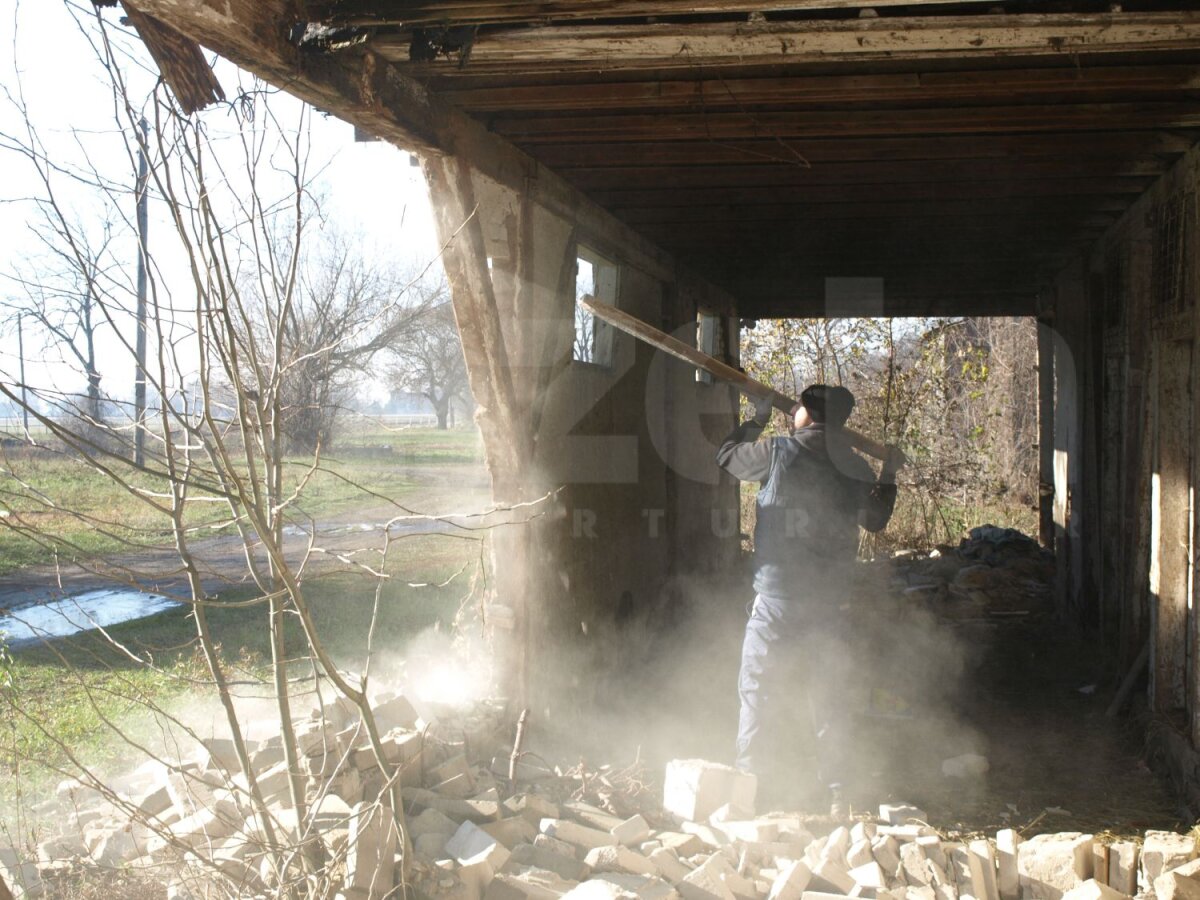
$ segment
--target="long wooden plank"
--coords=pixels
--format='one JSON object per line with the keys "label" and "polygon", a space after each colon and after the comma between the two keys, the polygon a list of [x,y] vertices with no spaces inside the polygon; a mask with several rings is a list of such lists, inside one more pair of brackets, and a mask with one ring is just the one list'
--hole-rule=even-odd
{"label": "long wooden plank", "polygon": [[808,166],[772,164],[737,166],[708,166],[643,168],[636,166],[566,169],[559,170],[568,180],[585,190],[745,187],[760,187],[825,184],[951,183],[961,181],[1010,181],[1016,179],[1051,179],[1157,177],[1169,169],[1170,163],[1158,157],[1131,159],[1095,157],[1088,159],[1072,159],[903,161],[889,164],[839,163],[819,163]]}
{"label": "long wooden plank", "polygon": [[785,141],[774,137],[732,140],[616,142],[605,139],[581,142],[530,144],[529,151],[556,171],[576,167],[634,166],[647,167],[690,165],[794,164],[828,162],[890,162],[918,160],[992,159],[1048,159],[1151,155],[1170,160],[1189,150],[1194,141],[1185,133],[1158,131],[1112,131],[1117,122],[1109,122],[1106,129],[1086,132],[973,135],[940,135],[935,138],[919,137],[816,138],[805,136]]}
{"label": "long wooden plank", "polygon": [[808,186],[752,187],[700,189],[624,190],[592,191],[589,195],[602,205],[615,211],[623,208],[680,206],[693,207],[815,202],[839,203],[922,200],[981,199],[1024,197],[1101,196],[1127,196],[1131,199],[1144,192],[1154,179],[1144,178],[1085,178],[1066,180],[1043,179],[1012,183],[960,182],[943,185],[926,183],[869,185],[819,184]]}
{"label": "long wooden plank", "polygon": [[695,113],[495,117],[492,130],[521,144],[597,140],[667,141],[672,140],[705,141],[773,138],[791,140],[842,137],[885,137],[1111,129],[1116,122],[1128,129],[1171,129],[1200,127],[1200,114],[1195,103],[1141,102],[1061,105],[828,111],[827,110]]}
{"label": "long wooden plank", "polygon": [[[771,388],[731,366],[704,353],[615,307],[581,298],[580,304],[595,316],[613,326],[734,386],[753,399],[769,399],[774,407],[789,415],[797,405],[798,401]],[[886,446],[850,429],[842,429],[852,447],[877,459],[884,460],[889,454]]]}
{"label": "long wooden plank", "polygon": [[[1031,56],[1160,50],[1191,50],[1200,47],[1200,14],[1191,12],[1143,13],[940,16],[784,22],[550,26],[479,31],[471,46],[470,65],[476,69],[500,66],[520,72],[522,64],[562,71],[599,66],[609,70],[652,66],[657,68],[755,64],[772,65],[803,61]],[[408,51],[410,39],[384,35],[369,43],[394,58]],[[445,59],[437,64],[414,64],[428,73],[459,62]]]}
{"label": "long wooden plank", "polygon": [[1015,198],[871,201],[859,203],[784,203],[753,205],[731,204],[706,208],[702,217],[686,206],[654,206],[630,208],[620,211],[621,217],[635,227],[650,223],[694,222],[708,220],[724,222],[744,221],[793,223],[804,221],[916,218],[969,220],[979,218],[1027,215],[1033,217],[1075,214],[1114,217],[1128,209],[1131,200],[1127,195],[1117,196],[1071,196],[1040,198]]}
{"label": "long wooden plank", "polygon": [[951,101],[995,102],[1051,97],[1057,102],[1071,102],[1094,96],[1112,100],[1139,99],[1150,94],[1163,99],[1181,95],[1190,96],[1200,90],[1200,67],[1193,65],[1163,65],[1155,66],[1092,66],[989,71],[828,75],[729,79],[598,81],[579,83],[455,88],[455,78],[446,78],[438,93],[468,112],[552,111],[655,108],[680,109],[692,108],[715,109],[760,105],[836,103],[843,108],[865,102],[903,103],[916,100],[928,104]]}
{"label": "long wooden plank", "polygon": [[995,0],[873,0],[865,3],[860,0],[697,0],[608,0],[598,3],[593,0],[538,0],[534,2],[481,2],[474,0],[463,2],[410,2],[406,0],[310,0],[304,4],[309,19],[341,25],[405,24],[410,25],[463,25],[512,22],[544,22],[560,20],[587,20],[603,18],[658,17],[677,15],[750,13],[845,9],[862,7],[921,6],[932,8],[951,2],[955,5],[991,3]]}

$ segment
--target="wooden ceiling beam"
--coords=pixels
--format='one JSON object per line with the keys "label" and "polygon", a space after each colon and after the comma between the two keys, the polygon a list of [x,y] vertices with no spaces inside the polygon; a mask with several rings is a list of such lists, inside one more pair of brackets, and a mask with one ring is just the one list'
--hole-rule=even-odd
{"label": "wooden ceiling beam", "polygon": [[631,208],[681,206],[696,210],[699,216],[701,208],[742,205],[796,203],[867,203],[934,200],[986,200],[1069,196],[1088,197],[1098,196],[1119,197],[1124,195],[1130,202],[1152,184],[1151,178],[1080,178],[1070,180],[1058,179],[1026,180],[1021,182],[932,184],[842,185],[815,184],[810,186],[686,189],[593,191],[588,195],[604,206],[615,211]]}
{"label": "wooden ceiling beam", "polygon": [[1103,227],[1088,227],[1075,220],[1057,219],[1047,225],[1009,220],[993,226],[923,220],[906,229],[904,221],[893,221],[890,227],[836,227],[846,222],[824,222],[801,228],[775,223],[756,226],[750,223],[723,225],[719,223],[700,223],[690,226],[682,224],[644,226],[645,232],[673,245],[687,244],[702,247],[722,243],[729,245],[749,241],[758,247],[779,246],[803,247],[816,252],[836,251],[849,245],[868,247],[887,246],[903,253],[934,252],[955,247],[996,246],[1036,250],[1096,238],[1104,233]]}
{"label": "wooden ceiling beam", "polygon": [[[672,23],[625,25],[578,25],[482,30],[472,39],[468,64],[475,72],[501,66],[508,75],[525,70],[565,71],[601,67],[606,71],[652,67],[704,69],[716,65],[776,65],[810,61],[936,58],[1028,57],[1139,51],[1192,50],[1200,47],[1200,14],[1192,11],[1146,13],[982,15],[966,16],[885,17],[798,22]],[[407,58],[410,36],[381,34],[368,44],[398,60]],[[414,64],[414,70],[433,74],[460,61],[443,59],[432,63]]]}
{"label": "wooden ceiling beam", "polygon": [[1068,179],[1110,177],[1158,178],[1171,164],[1157,157],[1135,159],[1111,158],[1072,159],[1061,157],[1030,160],[961,160],[833,163],[823,162],[809,165],[707,166],[667,168],[623,167],[560,169],[562,175],[585,191],[629,189],[768,187],[841,184],[947,183],[966,181],[1000,182],[1021,179]]}
{"label": "wooden ceiling beam", "polygon": [[495,117],[491,129],[521,144],[554,143],[599,139],[607,141],[706,141],[774,138],[787,140],[841,137],[897,137],[923,135],[988,134],[1012,132],[1057,132],[1077,130],[1107,131],[1117,122],[1125,129],[1183,129],[1200,127],[1200,105],[1195,103],[1153,102],[946,108],[910,108],[877,110],[690,113]]}
{"label": "wooden ceiling beam", "polygon": [[952,219],[960,221],[992,217],[1025,216],[1032,222],[1043,216],[1051,217],[1075,213],[1114,220],[1129,207],[1130,196],[1120,197],[991,198],[981,199],[869,201],[863,202],[780,203],[755,205],[733,204],[706,207],[702,210],[681,206],[639,207],[620,211],[621,218],[637,229],[649,224],[670,224],[684,222],[779,222],[884,219]]}
{"label": "wooden ceiling beam", "polygon": [[1129,95],[1171,97],[1200,95],[1200,65],[1175,65],[1054,67],[1016,70],[833,75],[729,79],[655,80],[625,82],[601,81],[585,83],[455,88],[452,77],[438,90],[441,97],[470,112],[631,110],[657,108],[676,110],[742,108],[750,106],[831,103],[843,108],[860,103],[936,103],[969,100],[978,104],[1051,97],[1061,102],[1093,97],[1121,100]]}
{"label": "wooden ceiling beam", "polygon": [[718,141],[613,142],[602,140],[579,143],[530,145],[529,150],[540,160],[560,171],[578,167],[631,166],[644,167],[665,166],[763,164],[795,165],[799,163],[873,161],[885,163],[904,160],[1015,159],[1075,158],[1151,155],[1170,161],[1191,148],[1195,138],[1182,131],[1101,131],[978,136],[960,135],[930,137],[825,138],[761,139]]}
{"label": "wooden ceiling beam", "polygon": [[934,289],[917,286],[886,291],[881,302],[840,303],[836,307],[826,301],[823,282],[804,290],[794,286],[790,291],[781,286],[774,290],[742,294],[739,298],[738,315],[752,319],[865,316],[922,317],[947,316],[1031,316],[1037,314],[1037,297],[1041,284],[1035,283],[1014,286],[1000,290],[984,285],[959,285],[949,288]]}
{"label": "wooden ceiling beam", "polygon": [[946,275],[938,271],[905,274],[885,279],[881,296],[859,299],[831,300],[827,295],[826,275],[795,276],[792,272],[746,274],[731,270],[723,277],[740,283],[738,314],[746,318],[944,315],[1034,315],[1036,297],[1048,279],[1036,273],[1001,271]]}
{"label": "wooden ceiling beam", "polygon": [[433,2],[417,0],[308,0],[303,4],[309,20],[338,25],[457,25],[644,17],[694,16],[698,14],[738,14],[850,9],[863,7],[924,6],[932,10],[941,5],[994,4],[995,0],[813,0],[608,0],[600,4],[592,0],[544,0],[517,2],[478,0],[460,0],[456,2]]}

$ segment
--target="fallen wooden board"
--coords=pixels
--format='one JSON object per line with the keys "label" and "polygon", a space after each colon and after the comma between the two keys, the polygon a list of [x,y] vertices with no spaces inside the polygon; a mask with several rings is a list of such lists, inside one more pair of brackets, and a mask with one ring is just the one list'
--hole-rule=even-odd
{"label": "fallen wooden board", "polygon": [[[581,298],[579,302],[587,311],[616,328],[701,369],[721,380],[732,384],[752,399],[770,399],[773,407],[791,415],[799,401],[773,389],[729,365],[657,329],[643,321],[613,306],[594,302],[587,298]],[[890,454],[886,446],[847,427],[843,431],[851,447],[881,461]]]}

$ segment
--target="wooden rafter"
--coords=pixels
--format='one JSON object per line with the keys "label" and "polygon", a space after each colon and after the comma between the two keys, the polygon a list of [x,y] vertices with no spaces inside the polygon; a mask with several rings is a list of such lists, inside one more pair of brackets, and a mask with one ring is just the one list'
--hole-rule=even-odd
{"label": "wooden rafter", "polygon": [[981,104],[1051,97],[1056,102],[1080,102],[1090,98],[1119,99],[1151,95],[1162,98],[1200,96],[1200,65],[1193,64],[1133,66],[1079,66],[1007,70],[828,75],[726,79],[710,78],[678,80],[596,81],[581,83],[456,87],[456,78],[447,78],[439,93],[458,106],[472,112],[636,110],[654,108],[677,110],[826,103],[842,108],[864,103],[908,103],[939,104],[966,100]]}
{"label": "wooden rafter", "polygon": [[1058,132],[988,135],[940,135],[935,141],[924,137],[829,138],[804,137],[785,142],[770,137],[746,140],[712,141],[613,142],[606,140],[539,144],[530,148],[539,159],[561,172],[578,167],[637,166],[644,168],[698,165],[744,165],[753,163],[773,167],[825,162],[887,162],[907,160],[1004,159],[1056,159],[1083,160],[1094,156],[1125,157],[1152,155],[1168,161],[1187,151],[1193,139],[1184,134],[1161,131],[1114,131],[1110,128],[1079,133]]}
{"label": "wooden rafter", "polygon": [[920,183],[949,185],[964,181],[975,182],[1013,181],[1018,179],[1153,178],[1164,173],[1170,164],[1157,157],[1130,158],[1096,157],[1077,160],[1058,158],[983,160],[939,160],[866,163],[860,162],[823,162],[806,166],[796,165],[693,166],[669,168],[632,166],[567,169],[563,172],[573,183],[585,190],[706,188],[739,187],[783,187],[837,184],[901,184]]}
{"label": "wooden rafter", "polygon": [[1200,104],[1152,101],[1148,102],[948,108],[915,108],[833,111],[822,110],[608,115],[604,116],[519,116],[494,120],[494,130],[521,143],[584,141],[592,139],[654,141],[685,140],[693,141],[738,140],[753,138],[799,138],[977,134],[1077,130],[1102,130],[1117,122],[1125,129],[1176,129],[1200,127]]}
{"label": "wooden rafter", "polygon": [[952,3],[956,5],[994,3],[994,0],[850,0],[609,0],[600,4],[592,0],[547,0],[508,2],[501,0],[460,0],[454,2],[423,2],[419,0],[309,0],[304,5],[309,19],[339,25],[467,25],[493,23],[540,22],[610,18],[692,16],[699,14],[741,14],[854,9],[863,7],[924,6],[932,9]]}
{"label": "wooden rafter", "polygon": [[620,211],[622,218],[639,229],[647,225],[686,222],[722,222],[743,221],[785,223],[801,220],[816,221],[883,219],[952,218],[966,220],[983,217],[1015,215],[1031,220],[1044,215],[1052,218],[1062,212],[1078,212],[1084,215],[1109,215],[1115,217],[1129,206],[1129,195],[1107,196],[948,198],[917,200],[910,198],[885,199],[877,197],[861,202],[815,202],[752,204],[735,203],[709,206],[702,213],[684,205],[631,207]]}
{"label": "wooden rafter", "polygon": [[1152,178],[1082,178],[1068,181],[1057,179],[1026,180],[1017,184],[999,183],[965,183],[950,185],[935,183],[872,185],[819,185],[796,187],[631,190],[623,189],[592,192],[592,196],[605,207],[617,210],[638,207],[660,207],[673,205],[693,208],[699,214],[703,208],[730,205],[752,206],[756,204],[879,202],[883,200],[894,202],[957,199],[989,200],[1016,197],[1103,196],[1135,198],[1153,182]]}
{"label": "wooden rafter", "polygon": [[[479,31],[471,46],[469,65],[474,69],[501,67],[508,72],[604,67],[608,71],[643,67],[705,68],[720,65],[766,65],[813,61],[947,57],[1038,56],[1200,48],[1200,12],[1163,13],[1057,14],[890,18],[785,22],[557,26]],[[370,44],[392,58],[407,58],[410,38],[383,34]],[[424,71],[436,72],[439,64],[424,64]]]}

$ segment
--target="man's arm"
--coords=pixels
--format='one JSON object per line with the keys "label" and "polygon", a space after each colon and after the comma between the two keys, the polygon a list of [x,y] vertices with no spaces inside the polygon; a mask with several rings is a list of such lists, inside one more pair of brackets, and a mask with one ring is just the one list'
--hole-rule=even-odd
{"label": "man's arm", "polygon": [[878,481],[869,488],[859,515],[859,525],[869,532],[879,532],[886,526],[892,515],[897,495],[896,474],[905,462],[904,454],[895,447],[889,447],[889,455],[883,464]]}
{"label": "man's arm", "polygon": [[748,420],[740,425],[726,437],[717,453],[717,464],[741,481],[761,482],[766,479],[770,470],[772,448],[770,441],[757,441],[765,426],[754,420]]}

